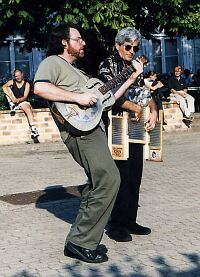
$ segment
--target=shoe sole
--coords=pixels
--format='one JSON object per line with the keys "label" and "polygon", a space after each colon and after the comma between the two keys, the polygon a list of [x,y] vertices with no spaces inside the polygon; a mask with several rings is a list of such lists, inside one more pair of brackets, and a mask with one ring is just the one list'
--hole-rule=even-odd
{"label": "shoe sole", "polygon": [[67,246],[65,246],[64,255],[67,256],[74,258],[76,258],[85,262],[90,263],[102,263],[108,261],[108,258],[105,254],[105,258],[100,260],[91,260],[87,259],[83,254],[76,249],[70,244],[67,244]]}

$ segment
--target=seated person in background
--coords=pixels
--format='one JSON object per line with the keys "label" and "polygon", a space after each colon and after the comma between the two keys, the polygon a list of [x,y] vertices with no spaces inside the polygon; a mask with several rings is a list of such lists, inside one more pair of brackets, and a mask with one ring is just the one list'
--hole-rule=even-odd
{"label": "seated person in background", "polygon": [[14,72],[14,79],[7,82],[2,86],[2,88],[5,94],[9,104],[10,110],[10,115],[14,117],[16,109],[22,109],[25,114],[27,118],[31,132],[31,138],[33,139],[34,143],[39,143],[38,137],[39,135],[37,130],[34,124],[34,118],[32,110],[30,103],[26,101],[30,92],[30,84],[23,79],[23,74],[21,70],[22,69],[15,69]]}
{"label": "seated person in background", "polygon": [[181,77],[182,71],[181,66],[176,66],[174,69],[174,76],[170,77],[168,81],[168,86],[171,93],[173,93],[174,96],[177,102],[178,103],[183,114],[183,121],[188,128],[190,128],[190,125],[193,119],[193,114],[195,110],[194,107],[194,99],[192,96],[187,93],[187,85],[184,78]]}
{"label": "seated person in background", "polygon": [[158,95],[161,101],[167,101],[168,103],[169,99],[167,98],[168,92],[168,88],[165,88],[163,83],[157,78],[157,73],[154,71],[149,71],[144,79],[144,83],[147,88],[149,88],[154,95]]}
{"label": "seated person in background", "polygon": [[[168,92],[168,88],[164,88],[164,84],[161,81],[157,80],[157,73],[154,71],[149,71],[144,79],[144,85],[148,88],[149,88],[155,99],[157,104],[158,110],[163,110],[162,101],[166,101],[169,102],[170,100],[165,96]],[[164,125],[168,124],[164,121],[164,113],[163,115],[163,125]]]}

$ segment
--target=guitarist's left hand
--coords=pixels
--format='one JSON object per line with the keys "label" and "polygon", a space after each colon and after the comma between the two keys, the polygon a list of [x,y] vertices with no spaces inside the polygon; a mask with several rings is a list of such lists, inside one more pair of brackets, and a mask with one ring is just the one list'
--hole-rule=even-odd
{"label": "guitarist's left hand", "polygon": [[120,87],[115,93],[114,95],[116,99],[119,99],[126,91],[136,80],[139,75],[143,72],[143,63],[139,61],[135,60],[132,61],[133,66],[135,69],[135,70],[125,82]]}
{"label": "guitarist's left hand", "polygon": [[139,60],[134,60],[133,59],[132,64],[136,71],[133,73],[132,73],[131,77],[133,74],[134,78],[137,78],[143,71],[143,63]]}

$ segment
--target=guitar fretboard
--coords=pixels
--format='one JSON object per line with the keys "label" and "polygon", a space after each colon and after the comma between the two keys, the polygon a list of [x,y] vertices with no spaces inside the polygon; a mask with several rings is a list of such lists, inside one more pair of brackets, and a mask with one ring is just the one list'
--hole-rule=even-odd
{"label": "guitar fretboard", "polygon": [[111,80],[107,82],[102,86],[99,89],[99,91],[103,94],[107,93],[107,92],[123,82],[128,79],[128,78],[135,70],[133,66],[129,66],[129,67],[124,69],[121,73],[116,76]]}

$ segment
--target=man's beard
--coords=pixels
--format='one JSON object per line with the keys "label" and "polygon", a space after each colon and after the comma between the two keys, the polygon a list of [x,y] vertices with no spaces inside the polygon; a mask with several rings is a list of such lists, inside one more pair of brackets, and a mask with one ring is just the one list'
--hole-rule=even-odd
{"label": "man's beard", "polygon": [[68,52],[70,55],[76,57],[76,59],[83,58],[84,56],[84,48],[82,48],[78,51],[74,49],[74,48],[69,45]]}

